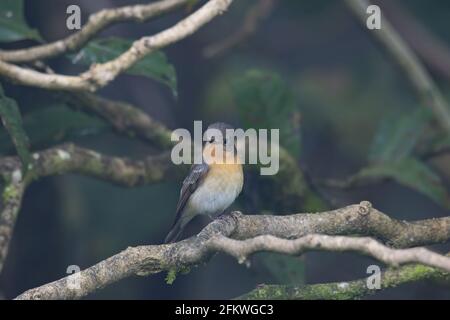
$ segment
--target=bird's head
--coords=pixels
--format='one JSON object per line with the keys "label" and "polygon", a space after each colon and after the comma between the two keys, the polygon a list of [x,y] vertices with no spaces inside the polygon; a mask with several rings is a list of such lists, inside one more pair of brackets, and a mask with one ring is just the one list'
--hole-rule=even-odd
{"label": "bird's head", "polygon": [[[204,134],[205,145],[204,148],[204,157],[207,156],[213,162],[222,162],[226,163],[231,162],[236,162],[235,157],[236,143],[233,132],[234,128],[230,125],[226,123],[222,122],[217,122],[210,125],[207,129]],[[220,149],[220,153],[216,152]],[[231,138],[231,140],[227,140]]]}
{"label": "bird's head", "polygon": [[227,141],[227,129],[230,130],[234,130],[234,128],[230,125],[226,123],[222,122],[217,122],[208,126],[207,130],[205,132],[205,139],[206,143],[215,144],[219,144],[226,145]]}

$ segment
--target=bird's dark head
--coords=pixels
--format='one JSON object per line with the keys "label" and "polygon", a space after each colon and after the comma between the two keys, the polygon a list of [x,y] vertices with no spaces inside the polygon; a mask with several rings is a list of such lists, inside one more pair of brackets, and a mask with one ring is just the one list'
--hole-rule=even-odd
{"label": "bird's dark head", "polygon": [[207,130],[205,132],[205,138],[206,142],[211,143],[217,143],[226,144],[227,133],[227,129],[230,130],[234,130],[234,128],[230,125],[226,123],[222,122],[217,122],[208,126]]}

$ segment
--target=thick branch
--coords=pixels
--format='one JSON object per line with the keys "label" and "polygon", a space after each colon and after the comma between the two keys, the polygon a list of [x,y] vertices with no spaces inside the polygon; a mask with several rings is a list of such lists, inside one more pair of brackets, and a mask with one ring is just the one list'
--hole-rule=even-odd
{"label": "thick branch", "polygon": [[261,215],[242,215],[232,237],[236,239],[250,238],[262,235],[271,235],[279,237],[292,239],[315,233],[331,235],[356,234],[374,237],[394,247],[402,248],[447,242],[450,238],[450,217],[421,220],[413,222],[406,222],[393,219],[374,208],[366,200],[357,205],[352,205],[331,211],[316,213],[305,213],[283,216]]}
{"label": "thick branch", "polygon": [[285,285],[261,285],[249,292],[236,299],[282,299],[315,300],[345,300],[362,298],[368,295],[374,294],[382,290],[399,286],[403,284],[424,280],[434,280],[447,279],[449,275],[436,268],[429,267],[421,265],[410,265],[399,268],[390,268],[380,274],[381,280],[379,289],[371,289],[368,285],[368,278],[361,279],[347,282],[340,282],[305,285],[301,286]]}
{"label": "thick branch", "polygon": [[289,240],[276,237],[269,235],[264,235],[246,240],[236,240],[221,236],[216,237],[211,240],[209,244],[215,250],[224,252],[236,258],[241,263],[245,262],[248,257],[256,252],[265,251],[281,253],[291,255],[300,255],[306,252],[314,250],[319,251],[352,251],[370,256],[386,264],[396,266],[408,263],[419,263],[439,268],[450,273],[450,258],[446,257],[423,248],[397,249],[392,249],[369,237],[356,238],[344,236],[334,236],[315,234],[310,234],[294,240]]}
{"label": "thick branch", "polygon": [[235,226],[235,222],[232,216],[214,221],[202,230],[200,234],[187,240],[172,244],[148,246],[130,247],[120,253],[100,262],[93,266],[80,272],[77,277],[79,280],[80,287],[72,290],[68,283],[73,283],[74,275],[69,276],[53,282],[27,291],[15,299],[76,299],[81,298],[97,290],[122,279],[134,275],[147,275],[157,273],[166,270],[177,270],[186,268],[188,266],[196,265],[208,259],[211,254],[207,251],[206,242],[212,235],[220,233],[224,235],[229,235],[233,230]]}
{"label": "thick branch", "polygon": [[85,26],[80,30],[64,39],[58,41],[29,48],[16,50],[0,50],[0,60],[12,62],[27,62],[42,59],[48,59],[62,54],[68,52],[78,50],[101,31],[111,25],[119,22],[132,21],[144,22],[149,19],[173,10],[188,2],[190,0],[165,0],[143,5],[138,5],[126,6],[118,8],[102,10],[90,16]]}
{"label": "thick branch", "polygon": [[[392,219],[375,209],[367,201],[357,205],[353,205],[337,210],[313,214],[299,214],[288,216],[275,216],[265,215],[248,216],[237,213],[217,219],[210,224],[198,235],[174,244],[144,246],[128,249],[83,271],[79,275],[81,289],[70,289],[67,285],[68,277],[28,291],[17,298],[22,299],[65,299],[80,298],[102,287],[134,274],[151,274],[166,270],[178,270],[205,262],[217,250],[229,250],[228,241],[235,241],[239,239],[257,238],[235,243],[246,244],[267,239],[263,237],[272,236],[279,238],[297,238],[297,240],[276,239],[285,245],[294,247],[300,243],[313,241],[312,245],[301,249],[317,249],[318,243],[313,242],[319,237],[322,244],[327,245],[326,249],[358,250],[392,264],[419,261],[447,268],[450,260],[441,256],[436,260],[436,254],[424,249],[414,249],[413,251],[393,250],[371,240],[352,238],[325,238],[321,236],[307,236],[312,233],[345,234],[360,234],[377,237],[397,247],[406,247],[447,241],[450,237],[450,218],[424,220],[408,223]],[[274,247],[269,244],[257,244],[248,254],[262,250],[279,250],[286,253],[285,247]],[[235,256],[242,256],[239,251]],[[358,240],[356,248],[354,240]],[[235,240],[224,238],[229,237]]]}
{"label": "thick branch", "polygon": [[[448,133],[450,133],[450,109],[438,88],[428,73],[414,53],[403,40],[387,19],[383,15],[381,29],[377,30],[371,30],[367,29],[368,33],[376,38],[384,47],[394,60],[402,69],[407,79],[416,91],[419,97],[425,105],[431,108],[435,116],[437,123]],[[368,15],[366,11],[371,2],[364,0],[346,0],[345,2],[355,15],[365,27]]]}
{"label": "thick branch", "polygon": [[131,47],[118,57],[105,63],[92,65],[90,69],[78,76],[69,76],[54,74],[47,74],[28,69],[22,68],[4,61],[0,61],[0,74],[9,78],[13,81],[24,85],[28,85],[53,90],[94,91],[106,85],[113,80],[121,73],[129,68],[144,57],[158,49],[162,48],[187,37],[195,32],[215,17],[224,12],[232,2],[232,0],[210,0],[199,9],[186,18],[171,27],[152,36],[147,36],[135,41]]}

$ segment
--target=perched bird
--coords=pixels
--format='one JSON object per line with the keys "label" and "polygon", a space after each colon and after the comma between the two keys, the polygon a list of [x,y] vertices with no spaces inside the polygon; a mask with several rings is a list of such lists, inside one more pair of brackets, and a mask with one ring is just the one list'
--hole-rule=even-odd
{"label": "perched bird", "polygon": [[[234,140],[231,149],[226,147],[226,129],[232,129],[231,126],[225,123],[214,123],[207,128],[219,130],[223,139],[216,139],[214,135],[207,137],[206,142],[203,147],[202,154],[202,163],[193,165],[189,173],[183,182],[176,211],[176,217],[173,226],[165,239],[165,243],[175,242],[182,232],[185,226],[197,215],[202,214],[207,215],[213,218],[223,213],[234,201],[241,191],[243,186],[243,170],[242,165],[237,156],[235,150],[236,148]],[[223,155],[223,159],[216,159],[219,161],[214,161],[214,156],[219,154]],[[205,161],[205,157],[212,157],[212,160]],[[232,161],[220,161],[224,159],[232,159]]]}

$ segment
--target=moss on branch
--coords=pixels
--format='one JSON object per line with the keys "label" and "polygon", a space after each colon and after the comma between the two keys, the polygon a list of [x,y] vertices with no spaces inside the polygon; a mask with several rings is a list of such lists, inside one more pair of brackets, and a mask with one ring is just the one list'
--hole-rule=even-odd
{"label": "moss on branch", "polygon": [[369,289],[366,278],[347,282],[338,282],[298,286],[284,285],[261,285],[249,292],[237,298],[245,300],[264,299],[286,299],[309,300],[342,300],[359,299],[386,289],[396,287],[406,283],[434,279],[444,279],[450,275],[442,272],[438,269],[421,265],[409,265],[399,268],[390,268],[381,273],[380,289]]}

